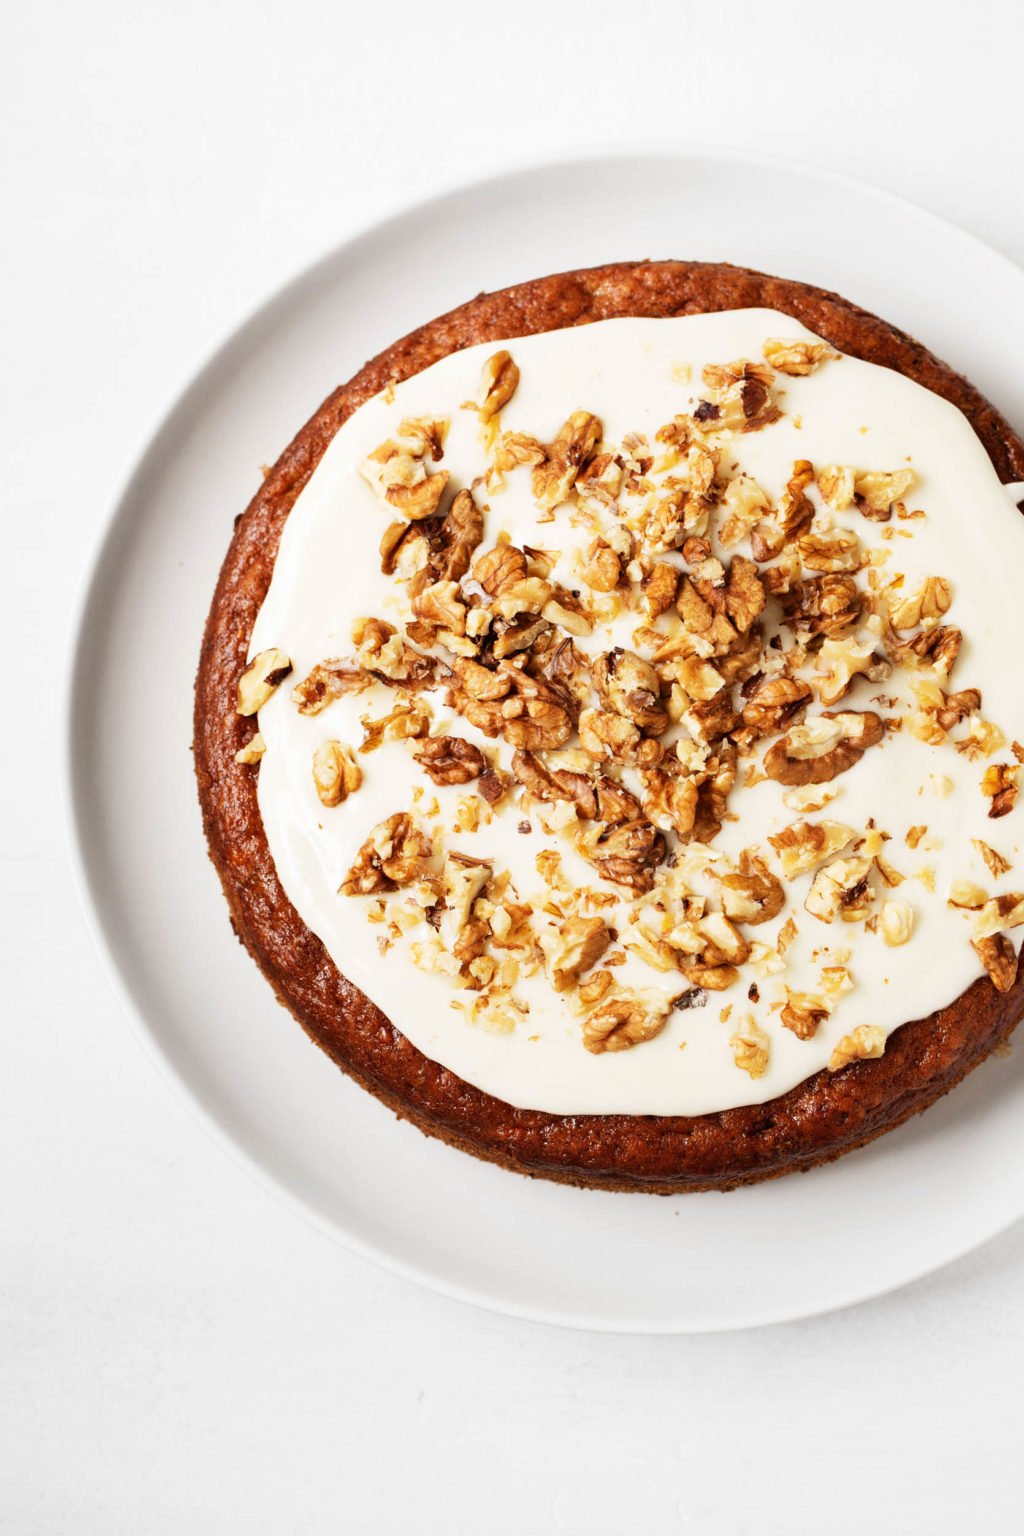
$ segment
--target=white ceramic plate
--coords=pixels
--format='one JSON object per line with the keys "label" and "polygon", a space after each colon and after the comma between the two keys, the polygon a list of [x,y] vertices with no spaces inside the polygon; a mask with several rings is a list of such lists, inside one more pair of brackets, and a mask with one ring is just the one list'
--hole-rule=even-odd
{"label": "white ceramic plate", "polygon": [[286,1014],[231,932],[225,904],[204,847],[190,758],[192,686],[202,626],[234,518],[257,487],[260,464],[273,458],[330,389],[397,336],[481,290],[577,266],[649,256],[727,260],[834,288],[915,334],[968,375],[1018,424],[1024,424],[1024,273],[970,236],[889,195],[784,164],[664,150],[607,153],[519,170],[437,197],[378,225],[332,253],[266,304],[198,374],[147,448],[107,528],[83,602],[68,702],[68,794],[84,902],[119,997],[153,1056],[225,1148],[325,1232],[404,1275],[463,1299],[535,1319],[610,1330],[665,1332],[714,1330],[789,1319],[850,1304],[912,1280],[974,1247],[1024,1213],[1024,1068],[1022,1054],[992,1061],[923,1118],[828,1168],[731,1194],[664,1199],[577,1191],[515,1177],[426,1139],[347,1081]]}

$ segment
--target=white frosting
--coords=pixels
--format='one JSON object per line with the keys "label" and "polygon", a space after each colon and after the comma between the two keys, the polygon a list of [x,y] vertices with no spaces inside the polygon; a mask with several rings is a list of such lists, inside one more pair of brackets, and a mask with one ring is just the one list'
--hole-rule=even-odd
{"label": "white frosting", "polygon": [[[839,793],[819,815],[862,829],[871,817],[892,836],[885,852],[907,878],[894,895],[913,904],[916,928],[909,944],[891,949],[861,924],[822,924],[802,911],[810,874],[789,883],[787,909],[777,920],[746,932],[771,945],[785,916],[794,912],[802,935],[787,955],[786,984],[815,991],[827,947],[849,950],[854,985],[811,1040],[801,1040],[779,1023],[780,977],[761,979],[757,1005],[746,999],[753,972],[744,965],[739,986],[709,996],[706,1008],[674,1012],[658,1037],[627,1051],[594,1055],[581,1045],[579,1017],[540,973],[517,989],[531,1011],[511,1033],[491,1033],[451,1005],[472,998],[449,977],[418,970],[401,942],[381,955],[365,899],[340,896],[337,888],[372,826],[411,804],[413,785],[421,784],[451,826],[455,806],[473,787],[434,790],[401,741],[361,758],[364,786],[336,809],[321,805],[310,774],[313,750],[329,736],[359,746],[362,715],[386,715],[394,700],[384,687],[335,702],[319,717],[300,715],[289,687],[325,657],[352,655],[351,621],[368,613],[399,622],[396,583],[380,573],[378,545],[388,517],[358,469],[364,458],[408,416],[451,415],[444,465],[461,485],[484,473],[488,462],[477,416],[459,405],[477,397],[481,367],[494,343],[455,354],[362,407],[339,431],[289,515],[269,592],[254,629],[251,652],[278,645],[294,659],[295,673],[259,713],[266,751],[259,768],[259,803],[275,867],[292,903],[338,965],[428,1057],[511,1105],[559,1113],[701,1113],[774,1098],[825,1066],[838,1039],[862,1023],[892,1029],[952,1001],[981,971],[965,916],[945,904],[951,881],[967,877],[994,894],[1014,887],[1015,873],[993,880],[970,839],[985,839],[1016,865],[1020,855],[1021,811],[993,822],[979,786],[985,763],[923,743],[906,730],[889,737],[831,785]],[[773,499],[781,494],[797,458],[882,470],[913,466],[918,480],[907,500],[927,517],[894,524],[886,575],[949,577],[955,598],[948,617],[966,636],[951,686],[981,688],[984,714],[1011,738],[1024,739],[1024,709],[1014,634],[1024,562],[1024,524],[967,421],[953,406],[894,372],[843,356],[804,378],[777,378],[783,419],[735,440],[722,463],[736,456]],[[502,413],[502,427],[550,441],[571,409],[597,413],[610,443],[630,432],[653,433],[699,398],[702,366],[760,354],[765,338],[811,336],[799,323],[772,310],[751,310],[671,319],[609,321],[507,342],[521,371],[520,389]],[[543,888],[533,860],[541,847],[557,847],[573,880],[594,885],[594,871],[537,823],[523,836],[514,806],[474,834],[448,833],[446,846],[510,869],[521,897]],[[569,550],[574,535],[563,512],[554,523],[539,521],[524,470],[488,499],[484,548],[505,530],[515,543]],[[733,791],[729,806],[741,819],[726,823],[715,845],[731,856],[801,818],[782,802],[783,787],[767,781]],[[769,1069],[755,1080],[737,1067],[728,1043],[737,1019],[749,1011],[772,1038]],[[630,958],[615,979],[677,993],[687,984]],[[592,654],[629,641],[635,615],[581,643]],[[880,529],[853,512],[836,516],[877,545]],[[864,709],[878,689],[861,681],[840,708]],[[509,761],[512,749],[483,739],[459,718],[453,728]],[[933,846],[910,851],[903,839],[909,827],[925,823]],[[925,865],[934,872],[934,895],[913,875]],[[952,793],[936,794],[933,775],[952,780]],[[439,722],[450,719],[436,694],[430,698]]]}

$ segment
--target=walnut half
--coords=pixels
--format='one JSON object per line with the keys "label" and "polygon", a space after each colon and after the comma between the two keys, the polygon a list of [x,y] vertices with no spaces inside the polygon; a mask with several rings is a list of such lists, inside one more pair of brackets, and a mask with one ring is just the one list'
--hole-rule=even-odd
{"label": "walnut half", "polygon": [[763,766],[768,777],[787,786],[825,783],[854,766],[868,748],[880,742],[885,734],[881,717],[872,711],[821,715],[802,726],[794,727],[765,754]]}

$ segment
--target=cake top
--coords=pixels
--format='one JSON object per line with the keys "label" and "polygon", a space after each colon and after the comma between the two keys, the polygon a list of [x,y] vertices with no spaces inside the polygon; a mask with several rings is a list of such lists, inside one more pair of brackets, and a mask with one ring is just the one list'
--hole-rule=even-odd
{"label": "cake top", "polygon": [[291,512],[239,692],[240,710],[259,714],[259,734],[240,756],[259,765],[259,803],[277,872],[294,905],[340,966],[426,1054],[505,1102],[555,1112],[698,1113],[771,1098],[819,1070],[882,1054],[890,1030],[951,1001],[984,969],[1004,989],[1017,972],[1012,930],[1023,923],[1017,802],[1024,724],[1006,631],[1024,555],[1022,523],[963,415],[901,375],[838,354],[786,315],[753,310],[666,320],[616,320],[462,351],[365,404],[341,429]]}

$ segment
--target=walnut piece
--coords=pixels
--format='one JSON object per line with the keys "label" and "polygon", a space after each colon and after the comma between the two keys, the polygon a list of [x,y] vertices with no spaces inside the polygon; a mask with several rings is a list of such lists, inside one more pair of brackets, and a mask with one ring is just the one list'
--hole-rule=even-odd
{"label": "walnut piece", "polygon": [[783,606],[788,622],[796,629],[814,635],[830,635],[853,625],[860,616],[863,599],[852,576],[845,574],[831,573],[799,582],[784,598]]}
{"label": "walnut piece", "polygon": [[597,815],[597,796],[593,784],[585,774],[570,770],[548,770],[533,753],[519,750],[512,758],[512,773],[534,798],[547,802],[563,801],[572,804],[581,820],[593,820]]}
{"label": "walnut piece", "polygon": [[491,597],[498,597],[512,590],[528,577],[528,562],[524,551],[513,545],[502,543],[478,557],[473,567],[473,577]]}
{"label": "walnut piece", "polygon": [[1009,871],[1011,867],[1010,861],[1003,856],[981,839],[972,839],[973,845],[981,855],[991,874],[996,878]]}
{"label": "walnut piece", "polygon": [[511,746],[532,752],[555,749],[564,745],[572,733],[576,703],[567,689],[532,676],[511,662],[503,662],[502,667],[509,680],[511,692],[501,703],[501,733]]}
{"label": "walnut piece", "polygon": [[415,827],[408,813],[395,813],[373,829],[361,848],[339,889],[344,895],[364,895],[393,890],[430,876],[433,848],[429,839]]}
{"label": "walnut piece", "polygon": [[886,1032],[880,1025],[861,1025],[840,1039],[834,1048],[828,1063],[828,1070],[832,1072],[838,1071],[856,1061],[866,1059],[878,1059],[884,1054],[886,1043]]}
{"label": "walnut piece", "polygon": [[856,492],[855,485],[855,472],[851,466],[827,465],[820,470],[817,481],[819,491],[827,505],[837,511],[846,510],[854,505]]}
{"label": "walnut piece", "polygon": [[642,814],[640,802],[630,793],[606,778],[598,785],[599,816],[604,826],[589,856],[594,865],[607,880],[642,894],[650,890],[654,883],[654,872],[665,857],[666,845],[664,837]]}
{"label": "walnut piece", "polygon": [[263,650],[250,661],[238,680],[236,713],[246,717],[255,715],[267,702],[281,682],[293,670],[293,664],[285,652],[275,647]]}
{"label": "walnut piece", "polygon": [[754,925],[770,920],[780,913],[785,903],[785,894],[781,884],[762,859],[748,849],[741,853],[738,863],[738,872],[723,876],[721,880],[723,912],[734,922]]}
{"label": "walnut piece", "polygon": [[605,952],[611,942],[611,930],[601,917],[574,916],[567,919],[560,928],[557,942],[549,957],[552,984],[557,992],[566,992],[577,984],[582,973],[591,968]]}
{"label": "walnut piece", "polygon": [[483,538],[483,515],[470,489],[463,489],[457,493],[440,523],[426,525],[425,533],[428,543],[428,569],[434,580],[458,582],[469,570],[473,552]]}
{"label": "walnut piece", "polygon": [[830,1008],[827,999],[820,995],[794,991],[785,988],[787,1000],[780,1013],[781,1023],[801,1040],[811,1039],[816,1033],[821,1023],[829,1016]]}
{"label": "walnut piece", "polygon": [[481,421],[488,422],[509,402],[517,389],[520,378],[520,370],[507,350],[502,349],[491,356],[484,364],[481,375],[481,400],[478,408]]}
{"label": "walnut piece", "polygon": [[1018,957],[1011,942],[1001,932],[984,938],[971,940],[972,946],[997,990],[1002,993],[1010,991],[1016,981],[1018,965]]}
{"label": "walnut piece", "polygon": [[914,470],[905,469],[893,472],[867,472],[855,474],[854,484],[856,505],[864,516],[875,521],[888,521],[892,515],[893,505],[901,499],[915,482]]}
{"label": "walnut piece", "polygon": [[420,764],[434,783],[439,786],[466,784],[477,778],[485,769],[485,760],[479,748],[465,739],[455,736],[426,738],[419,751],[413,753],[414,760]]}
{"label": "walnut piece", "polygon": [[856,677],[863,676],[875,683],[887,680],[892,671],[891,664],[876,650],[873,638],[862,642],[855,639],[829,636],[823,642],[817,654],[816,680],[821,701],[829,707],[840,701],[849,691]]}
{"label": "walnut piece", "polygon": [[344,696],[363,692],[374,684],[375,680],[372,674],[363,668],[335,659],[329,659],[315,665],[305,679],[293,688],[291,698],[298,705],[299,713],[306,715],[317,715],[336,699]]}
{"label": "walnut piece", "polygon": [[860,713],[825,714],[803,726],[794,727],[765,754],[763,766],[768,777],[787,786],[826,783],[854,766],[866,750],[882,740],[884,733],[881,717],[872,711]]}
{"label": "walnut piece", "polygon": [[768,840],[779,856],[785,878],[791,879],[808,872],[852,843],[856,835],[854,829],[838,822],[826,821],[815,823],[801,821],[791,825],[778,834],[769,836]]}
{"label": "walnut piece", "polygon": [[941,577],[928,577],[913,590],[889,600],[889,616],[894,629],[902,631],[914,629],[924,621],[937,619],[950,609],[952,598],[952,590],[949,581]]}
{"label": "walnut piece", "polygon": [[768,338],[762,347],[763,355],[772,368],[789,376],[808,376],[824,361],[835,358],[838,354],[824,342],[812,342],[801,339]]}
{"label": "walnut piece", "polygon": [[705,433],[716,433],[723,430],[753,431],[763,428],[776,420],[780,413],[771,388],[774,378],[771,367],[746,359],[741,359],[726,365],[710,365],[704,368],[702,378],[709,391],[709,398],[700,400],[694,412],[694,419]]}
{"label": "walnut piece", "polygon": [[872,863],[871,857],[862,856],[835,860],[817,872],[804,903],[805,909],[824,923],[831,923],[838,915],[846,922],[860,921],[869,914],[874,897],[868,878]]}
{"label": "walnut piece", "polygon": [[375,720],[368,716],[360,717],[364,730],[364,738],[358,749],[365,754],[378,750],[386,739],[399,740],[421,739],[429,733],[432,717],[428,706],[407,700],[400,700],[387,715]]}
{"label": "walnut piece", "polygon": [[907,902],[900,900],[888,900],[883,903],[880,916],[880,929],[884,942],[891,947],[901,946],[910,940],[914,923],[914,910]]}
{"label": "walnut piece", "polygon": [[547,452],[545,460],[533,468],[531,482],[534,498],[543,511],[551,511],[567,499],[580,470],[592,456],[600,440],[603,428],[600,419],[585,411],[576,411],[565,422]]}
{"label": "walnut piece", "polygon": [[334,807],[360,788],[364,776],[349,747],[337,740],[332,739],[320,743],[313,753],[312,774],[319,799],[326,807]]}
{"label": "walnut piece", "polygon": [[261,733],[257,732],[251,737],[249,741],[234,754],[234,761],[239,764],[245,765],[258,763],[266,751],[266,743]]}
{"label": "walnut piece", "polygon": [[584,1047],[593,1054],[625,1050],[653,1039],[665,1028],[672,1002],[659,993],[649,990],[622,991],[593,1010],[583,1019],[582,1032]]}
{"label": "walnut piece", "polygon": [[1018,796],[1020,769],[1019,765],[993,764],[986,769],[981,782],[982,793],[992,801],[988,814],[990,819],[998,819],[1008,814],[1014,807]]}
{"label": "walnut piece", "polygon": [[455,580],[444,580],[427,586],[417,593],[412,602],[413,613],[419,618],[450,632],[456,636],[463,636],[466,632],[467,609],[461,599],[459,586]]}
{"label": "walnut piece", "polygon": [[642,732],[659,736],[668,726],[668,716],[660,700],[660,680],[653,666],[630,651],[616,648],[598,657],[592,670],[594,684],[603,700],[615,713],[628,719]]}
{"label": "walnut piece", "polygon": [[621,577],[620,557],[608,544],[599,539],[592,544],[581,572],[583,581],[593,590],[608,593],[614,591],[618,585]]}
{"label": "walnut piece", "polygon": [[755,1080],[763,1076],[767,1069],[770,1055],[770,1038],[749,1013],[743,1013],[737,1020],[736,1028],[729,1041],[735,1064]]}

